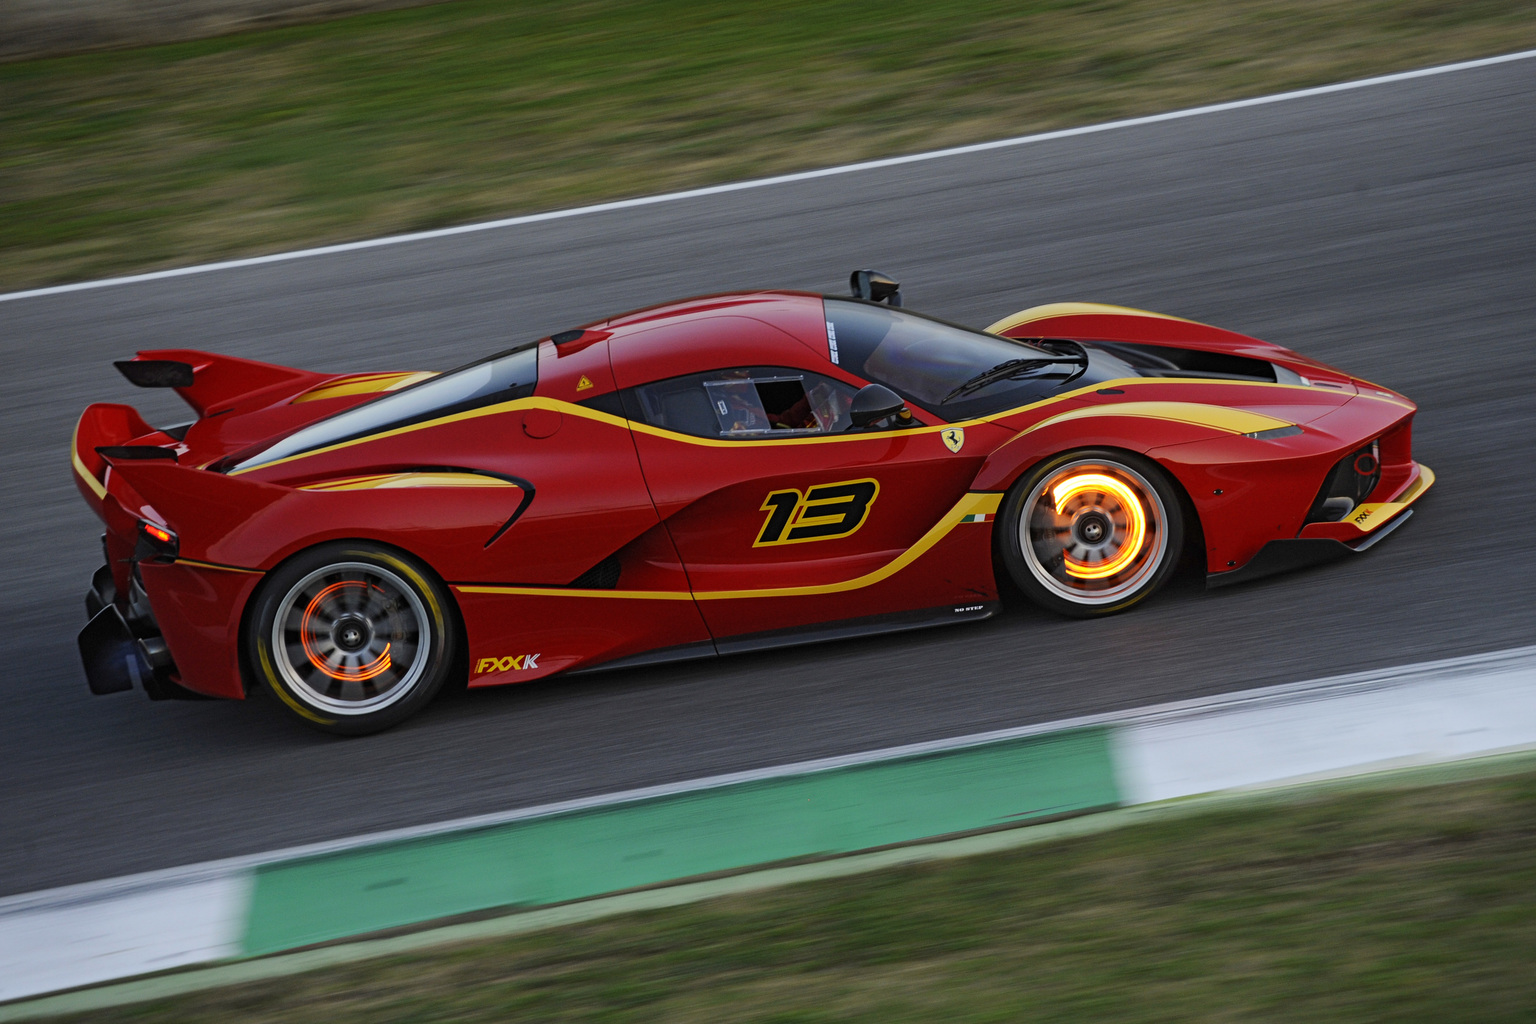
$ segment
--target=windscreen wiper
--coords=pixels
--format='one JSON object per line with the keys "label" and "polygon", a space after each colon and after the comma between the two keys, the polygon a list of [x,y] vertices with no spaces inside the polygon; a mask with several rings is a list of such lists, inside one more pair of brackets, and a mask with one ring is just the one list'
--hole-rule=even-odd
{"label": "windscreen wiper", "polygon": [[940,400],[941,405],[1000,381],[1033,374],[1037,371],[1053,365],[1068,365],[1076,368],[1061,374],[1045,374],[1041,376],[1061,376],[1068,379],[1078,376],[1088,367],[1088,356],[1086,350],[1074,343],[1067,343],[1073,345],[1075,352],[1066,354],[1051,353],[1039,358],[1017,358],[1006,360],[974,376],[953,389]]}

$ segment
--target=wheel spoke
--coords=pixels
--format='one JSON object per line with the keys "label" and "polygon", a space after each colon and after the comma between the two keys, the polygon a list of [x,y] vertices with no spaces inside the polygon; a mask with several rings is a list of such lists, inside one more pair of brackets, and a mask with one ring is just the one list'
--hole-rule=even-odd
{"label": "wheel spoke", "polygon": [[1025,500],[1019,537],[1027,571],[1049,592],[1074,604],[1108,604],[1134,592],[1153,579],[1164,562],[1166,510],[1154,487],[1138,473],[1116,462],[1085,459],[1059,466],[1054,472],[1037,480]]}
{"label": "wheel spoke", "polygon": [[322,712],[345,715],[364,715],[402,698],[424,676],[431,635],[426,624],[425,609],[413,587],[389,571],[368,563],[342,562],[318,570],[298,582],[278,606],[272,627],[272,643],[278,655],[276,667],[292,691]]}

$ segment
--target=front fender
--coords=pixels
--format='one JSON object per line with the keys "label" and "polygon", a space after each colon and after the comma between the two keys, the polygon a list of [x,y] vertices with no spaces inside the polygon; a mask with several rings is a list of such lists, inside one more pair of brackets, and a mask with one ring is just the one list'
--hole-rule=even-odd
{"label": "front fender", "polygon": [[1118,415],[1111,411],[1088,415],[1091,409],[1079,409],[1076,416],[1058,415],[1023,430],[991,454],[982,465],[972,489],[983,491],[1007,491],[1028,470],[1042,460],[1067,451],[1089,448],[1114,448],[1145,455],[1157,447],[1187,444],[1232,435],[1227,431],[1199,423],[1149,419],[1138,416]]}
{"label": "front fender", "polygon": [[1157,448],[1147,453],[1184,486],[1199,516],[1205,538],[1207,572],[1223,572],[1245,565],[1268,541],[1295,537],[1300,531],[1314,496],[1341,453],[1339,440],[1323,434],[1310,432],[1277,442],[1231,436]]}

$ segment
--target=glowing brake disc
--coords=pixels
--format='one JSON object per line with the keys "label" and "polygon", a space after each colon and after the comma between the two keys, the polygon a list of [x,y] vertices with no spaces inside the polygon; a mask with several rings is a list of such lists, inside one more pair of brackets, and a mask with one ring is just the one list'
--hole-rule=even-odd
{"label": "glowing brake disc", "polygon": [[1060,467],[1037,482],[1024,501],[1018,526],[1020,545],[1029,572],[1050,591],[1076,604],[1107,604],[1122,599],[1147,583],[1157,572],[1167,548],[1166,509],[1152,484],[1129,466],[1085,458]]}

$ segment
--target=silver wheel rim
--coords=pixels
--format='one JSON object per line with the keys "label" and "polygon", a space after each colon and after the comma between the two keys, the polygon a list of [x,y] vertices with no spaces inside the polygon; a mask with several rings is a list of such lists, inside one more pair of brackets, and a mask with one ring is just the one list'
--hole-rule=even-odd
{"label": "silver wheel rim", "polygon": [[425,608],[412,587],[392,571],[362,561],[331,564],[308,574],[290,589],[279,604],[272,628],[271,640],[277,668],[288,688],[304,703],[338,716],[364,715],[393,705],[413,691],[425,672],[432,647]]}
{"label": "silver wheel rim", "polygon": [[1155,488],[1140,474],[1124,465],[1104,460],[1085,459],[1068,463],[1047,473],[1031,490],[1023,504],[1018,527],[1021,550],[1030,572],[1051,593],[1078,605],[1112,604],[1136,593],[1154,578],[1167,550],[1167,512]]}

